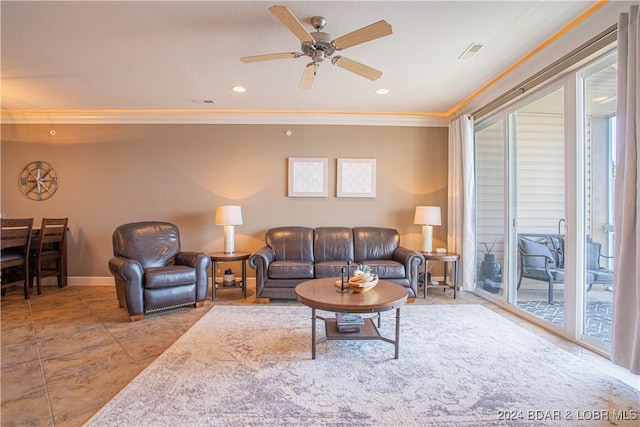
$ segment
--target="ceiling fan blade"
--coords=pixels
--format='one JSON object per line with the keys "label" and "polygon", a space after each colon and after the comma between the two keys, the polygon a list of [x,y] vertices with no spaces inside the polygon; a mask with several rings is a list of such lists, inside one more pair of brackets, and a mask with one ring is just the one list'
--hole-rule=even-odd
{"label": "ceiling fan blade", "polygon": [[311,35],[304,27],[292,12],[285,6],[272,6],[269,9],[298,39],[307,44],[312,45],[316,42]]}
{"label": "ceiling fan blade", "polygon": [[297,58],[303,55],[301,53],[293,52],[285,52],[281,53],[266,54],[252,56],[240,57],[241,62],[246,63],[250,63],[262,61],[281,59],[292,58]]}
{"label": "ceiling fan blade", "polygon": [[377,22],[337,38],[332,43],[338,51],[350,47],[392,34],[392,26],[383,20]]}
{"label": "ceiling fan blade", "polygon": [[335,65],[339,67],[354,73],[373,81],[378,79],[382,76],[382,72],[373,68],[356,61],[340,56],[336,56],[332,61]]}
{"label": "ceiling fan blade", "polygon": [[306,67],[304,71],[298,87],[301,90],[310,89],[312,85],[318,68],[318,64],[311,62]]}

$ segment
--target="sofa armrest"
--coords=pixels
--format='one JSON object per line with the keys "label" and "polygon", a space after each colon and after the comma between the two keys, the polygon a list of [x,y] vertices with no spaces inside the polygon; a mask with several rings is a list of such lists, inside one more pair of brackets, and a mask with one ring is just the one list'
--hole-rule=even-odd
{"label": "sofa armrest", "polygon": [[251,254],[249,260],[249,264],[252,269],[257,270],[260,268],[268,269],[268,267],[275,259],[275,253],[273,249],[268,246],[264,246]]}
{"label": "sofa armrest", "polygon": [[126,306],[131,315],[144,314],[144,296],[143,283],[144,271],[141,264],[134,260],[117,256],[115,256],[109,260],[109,269],[115,280],[117,296],[122,307]]}
{"label": "sofa armrest", "polygon": [[251,254],[249,258],[249,266],[256,271],[256,297],[259,297],[267,279],[269,266],[275,259],[275,252],[270,246],[264,246]]}
{"label": "sofa armrest", "polygon": [[399,246],[394,252],[394,260],[404,265],[407,277],[411,288],[416,296],[418,293],[419,275],[419,271],[425,264],[425,258],[418,252],[405,247]]}
{"label": "sofa armrest", "polygon": [[208,289],[208,273],[211,263],[211,259],[208,254],[200,252],[181,252],[176,255],[175,260],[176,264],[189,266],[196,269],[196,301],[205,301]]}

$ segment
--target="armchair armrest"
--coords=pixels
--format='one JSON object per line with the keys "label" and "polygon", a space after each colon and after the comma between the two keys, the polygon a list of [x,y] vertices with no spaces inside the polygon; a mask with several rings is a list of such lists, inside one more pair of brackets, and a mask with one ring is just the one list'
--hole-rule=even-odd
{"label": "armchair armrest", "polygon": [[207,262],[202,260],[204,258],[208,258],[207,254],[202,253],[198,252],[179,252],[175,258],[175,263],[178,265],[184,265],[196,268],[198,262]]}
{"label": "armchair armrest", "polygon": [[134,260],[122,257],[116,257],[109,259],[109,267],[110,271],[115,278],[129,284],[135,284],[142,287],[143,269],[141,264]]}
{"label": "armchair armrest", "polygon": [[144,299],[143,281],[144,271],[142,265],[138,262],[134,260],[117,256],[115,256],[109,260],[109,269],[115,279],[116,289],[117,294],[120,305],[124,307],[125,303],[131,314],[144,314]]}
{"label": "armchair armrest", "polygon": [[192,267],[196,269],[196,301],[205,301],[208,288],[208,271],[211,264],[211,259],[208,254],[199,252],[181,252],[176,255],[175,259],[176,265],[184,265]]}

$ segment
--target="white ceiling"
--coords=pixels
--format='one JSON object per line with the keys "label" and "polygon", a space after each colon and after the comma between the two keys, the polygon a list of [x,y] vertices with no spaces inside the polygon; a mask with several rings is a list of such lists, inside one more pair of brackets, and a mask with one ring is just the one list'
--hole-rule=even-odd
{"label": "white ceiling", "polygon": [[[449,115],[453,108],[592,6],[595,1],[315,1],[311,2],[217,1],[51,2],[1,1],[1,48],[2,110],[160,110],[164,112],[228,110],[240,111],[371,112],[404,115],[431,113]],[[337,37],[382,19],[393,25],[393,35],[343,50],[340,54],[380,70],[384,73],[381,79],[372,82],[326,62],[320,66],[313,88],[303,92],[296,88],[309,58],[287,59],[247,64],[240,62],[239,57],[300,50],[299,40],[267,9],[274,4],[286,5],[312,33],[310,18],[317,15],[326,17],[328,22],[324,30]],[[476,56],[466,61],[457,59],[471,43],[485,44]],[[233,85],[245,86],[248,92],[241,94],[230,91]],[[389,95],[375,95],[378,88],[389,88]],[[214,100],[215,104],[196,104],[193,100]]]}

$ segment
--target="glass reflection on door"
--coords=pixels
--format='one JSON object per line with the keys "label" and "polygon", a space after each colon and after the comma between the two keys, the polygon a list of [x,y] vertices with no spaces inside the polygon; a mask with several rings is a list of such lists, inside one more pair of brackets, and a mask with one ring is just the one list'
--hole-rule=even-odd
{"label": "glass reflection on door", "polygon": [[504,155],[504,122],[501,120],[475,133],[476,167],[476,221],[477,259],[476,273],[477,287],[499,297],[504,296],[503,279],[504,253],[505,242],[504,235],[505,190]]}
{"label": "glass reflection on door", "polygon": [[583,294],[582,315],[583,323],[582,327],[583,337],[588,337],[608,346],[611,338],[613,267],[613,244],[615,236],[613,222],[613,185],[615,174],[615,125],[616,103],[616,72],[613,57],[596,66],[583,78],[584,102],[584,149],[585,193],[584,220],[585,228],[583,238],[584,249]]}

